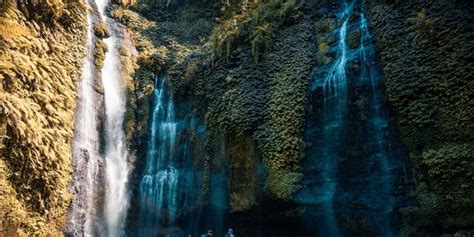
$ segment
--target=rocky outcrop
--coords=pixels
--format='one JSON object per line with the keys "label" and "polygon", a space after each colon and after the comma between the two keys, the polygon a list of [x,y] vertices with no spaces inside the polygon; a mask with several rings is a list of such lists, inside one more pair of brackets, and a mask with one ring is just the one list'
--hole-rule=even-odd
{"label": "rocky outcrop", "polygon": [[56,236],[61,234],[65,219],[65,214],[72,197],[67,191],[71,176],[71,145],[73,122],[73,115],[76,98],[76,86],[79,80],[85,54],[85,7],[81,1],[27,1],[6,2],[0,5],[0,168],[0,230],[0,235],[13,236],[51,235]]}
{"label": "rocky outcrop", "polygon": [[465,1],[450,2],[446,1],[368,1],[366,5],[371,26],[375,34],[378,49],[386,78],[385,82],[387,94],[397,113],[403,138],[409,148],[416,180],[416,188],[414,193],[418,206],[404,209],[407,234],[418,230],[431,235],[458,229],[474,227],[474,216],[472,211],[474,207],[474,185],[472,185],[474,164],[474,128],[473,124],[474,112],[472,104],[473,93],[474,43],[474,32],[472,26],[474,7],[471,2]]}
{"label": "rocky outcrop", "polygon": [[254,63],[250,48],[245,46],[237,48],[226,60],[214,67],[210,63],[203,62],[192,88],[195,98],[207,107],[207,123],[210,128],[225,134],[232,138],[233,134],[250,137],[255,141],[262,156],[266,171],[265,188],[268,195],[287,200],[297,188],[299,176],[298,171],[298,162],[302,145],[300,132],[302,128],[305,96],[312,57],[310,47],[310,39],[311,25],[307,19],[302,18],[292,26],[285,29],[273,39],[270,52],[264,60],[257,64]]}

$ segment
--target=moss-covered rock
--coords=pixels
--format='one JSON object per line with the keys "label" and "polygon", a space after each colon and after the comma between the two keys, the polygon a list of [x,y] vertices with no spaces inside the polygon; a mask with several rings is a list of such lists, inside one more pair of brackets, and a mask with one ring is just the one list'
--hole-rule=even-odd
{"label": "moss-covered rock", "polygon": [[298,172],[298,166],[301,153],[301,131],[303,124],[305,98],[312,61],[310,46],[312,25],[308,19],[302,18],[293,25],[282,30],[271,39],[270,49],[267,56],[260,63],[256,64],[249,48],[243,45],[235,49],[226,61],[212,68],[210,63],[203,62],[200,66],[195,81],[191,86],[193,95],[207,111],[206,118],[209,129],[225,134],[236,134],[242,136],[252,136],[262,157],[265,171],[264,186],[267,196],[285,200],[291,199],[292,194],[298,189],[301,176]]}
{"label": "moss-covered rock", "polygon": [[361,35],[360,30],[353,30],[355,31],[351,31],[348,36],[348,45],[350,49],[354,49],[358,47],[359,47],[360,43]]}
{"label": "moss-covered rock", "polygon": [[472,4],[463,1],[459,2],[434,1],[411,3],[395,3],[391,1],[369,1],[366,5],[386,78],[385,83],[389,100],[393,104],[398,116],[402,135],[410,151],[416,177],[416,189],[414,194],[419,203],[419,207],[409,208],[405,227],[414,231],[422,231],[430,233],[459,228],[474,228],[474,219],[472,215],[474,187],[469,184],[473,174],[469,170],[472,165],[474,134],[474,109],[472,105],[473,91],[473,75],[474,33],[468,25],[473,20],[474,8]]}
{"label": "moss-covered rock", "polygon": [[97,39],[95,42],[94,53],[94,65],[98,68],[102,68],[105,59],[105,55],[108,49],[107,50],[107,45],[101,39]]}
{"label": "moss-covered rock", "polygon": [[0,3],[0,136],[2,144],[0,146],[0,216],[2,216],[0,235],[11,236],[57,236],[61,235],[65,219],[66,210],[72,197],[66,190],[71,178],[71,152],[70,143],[72,138],[73,116],[76,98],[76,86],[79,80],[85,49],[86,30],[85,7],[81,1],[37,1],[33,2],[17,1],[16,4]]}
{"label": "moss-covered rock", "polygon": [[94,23],[93,27],[94,35],[99,38],[108,38],[109,36],[109,32],[108,32],[106,24],[103,22],[102,21]]}
{"label": "moss-covered rock", "polygon": [[325,17],[323,17],[319,20],[314,23],[314,28],[317,33],[322,33],[320,34],[328,33],[332,32],[334,30],[335,26],[335,21],[334,19],[327,16]]}

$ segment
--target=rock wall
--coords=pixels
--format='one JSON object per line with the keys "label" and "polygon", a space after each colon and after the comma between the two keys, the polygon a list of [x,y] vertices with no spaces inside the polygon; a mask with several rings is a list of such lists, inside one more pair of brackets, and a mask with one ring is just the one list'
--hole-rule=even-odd
{"label": "rock wall", "polygon": [[367,1],[366,8],[369,13],[369,19],[376,38],[376,43],[386,78],[385,82],[387,94],[397,113],[403,138],[409,149],[416,180],[416,188],[413,193],[418,203],[417,207],[405,208],[405,230],[407,234],[420,230],[426,235],[432,235],[464,228],[473,228],[474,188],[472,184],[474,163],[474,126],[473,122],[474,114],[472,103],[473,94],[474,42],[474,32],[472,26],[474,11],[474,5],[468,1]]}
{"label": "rock wall", "polygon": [[[222,205],[238,219],[239,213],[245,215],[257,210],[270,200],[288,204],[301,185],[300,164],[306,144],[302,141],[305,124],[305,108],[308,104],[308,86],[311,70],[315,64],[324,65],[331,61],[330,40],[313,45],[312,34],[324,27],[325,16],[317,13],[313,9],[338,8],[338,1],[319,1],[310,6],[295,1],[264,3],[258,7],[243,9],[241,3],[209,2],[205,1],[185,4],[173,2],[145,1],[129,7],[117,6],[111,14],[129,29],[138,52],[137,59],[138,68],[130,85],[127,124],[129,142],[136,153],[138,160],[145,155],[154,76],[166,70],[169,74],[169,85],[176,102],[188,105],[179,113],[192,112],[206,125],[206,137],[195,138],[204,148],[193,151],[196,158],[194,169],[203,172],[200,195],[209,201],[215,201],[212,186],[228,184],[224,189],[230,203]],[[398,136],[398,126],[409,151],[416,180],[414,196],[418,204],[402,210],[405,224],[403,234],[435,234],[461,228],[472,228],[472,184],[472,108],[470,100],[472,96],[472,26],[472,5],[466,1],[447,3],[443,1],[365,1],[365,8],[385,76],[384,83],[389,101],[393,106],[398,120],[389,120],[394,136]],[[298,208],[282,205],[271,217],[299,217],[301,213]],[[348,40],[349,48],[358,48],[361,31],[350,31]],[[410,182],[406,170],[399,168],[395,173],[401,186]],[[356,108],[362,96],[352,99],[354,118],[365,112]],[[348,147],[346,152],[362,157],[360,147]],[[140,162],[136,162],[135,181],[140,175]],[[346,169],[351,169],[354,161],[345,162]],[[404,188],[396,194],[405,197]],[[402,147],[397,138],[392,144]],[[363,217],[356,225],[365,225]],[[184,211],[194,212],[195,205]],[[259,174],[260,170],[264,170],[263,181]],[[357,117],[353,124],[361,123]],[[350,70],[359,70],[351,66]]]}
{"label": "rock wall", "polygon": [[235,50],[230,57],[213,68],[210,62],[203,62],[195,83],[192,88],[195,97],[198,101],[206,103],[207,111],[206,115],[207,123],[210,128],[225,134],[230,138],[242,136],[252,138],[257,145],[258,152],[262,157],[265,168],[265,190],[268,195],[283,199],[289,199],[298,187],[300,176],[298,172],[298,166],[302,144],[301,133],[303,122],[305,95],[308,83],[309,69],[312,63],[311,45],[310,40],[311,25],[308,19],[302,17],[273,38],[270,52],[265,59],[255,65],[250,47],[243,45]]}
{"label": "rock wall", "polygon": [[72,197],[67,191],[71,176],[71,145],[74,109],[76,100],[76,86],[80,79],[80,72],[85,54],[86,22],[85,15],[86,9],[81,1],[5,1],[0,4],[0,160],[0,223],[0,235],[13,236],[31,236],[60,235],[65,221],[66,210]]}
{"label": "rock wall", "polygon": [[[205,143],[204,149],[193,150],[194,173],[203,172],[202,183],[194,184],[203,188],[196,196],[203,196],[202,203],[184,209],[184,219],[188,218],[196,225],[196,218],[200,219],[198,228],[204,228],[217,220],[201,216],[203,211],[213,213],[226,220],[229,213],[250,213],[263,204],[263,196],[287,201],[299,187],[299,159],[302,154],[302,136],[304,105],[310,70],[313,63],[311,39],[312,25],[309,17],[304,17],[302,11],[292,10],[288,20],[282,21],[269,37],[266,51],[261,49],[257,64],[252,43],[246,40],[244,44],[235,46],[228,57],[218,59],[211,56],[214,50],[209,42],[212,28],[216,23],[216,17],[223,17],[219,22],[223,22],[226,17],[221,15],[218,10],[204,3],[183,5],[174,9],[139,4],[133,8],[116,7],[112,14],[130,29],[138,52],[138,67],[134,79],[134,88],[131,92],[129,127],[130,139],[139,159],[145,154],[154,77],[157,73],[165,71],[169,73],[169,85],[177,105],[191,101],[191,110],[186,111],[197,114],[197,121],[206,121],[206,136],[197,138],[195,143]],[[141,166],[138,160],[135,179],[139,178]],[[129,219],[133,222],[133,210]],[[177,116],[184,116],[183,110]]]}

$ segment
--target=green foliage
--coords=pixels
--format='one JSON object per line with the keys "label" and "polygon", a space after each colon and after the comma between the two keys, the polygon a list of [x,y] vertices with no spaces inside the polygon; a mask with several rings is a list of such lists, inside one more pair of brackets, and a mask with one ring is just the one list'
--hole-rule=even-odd
{"label": "green foliage", "polygon": [[[300,184],[303,176],[300,172],[288,172],[284,170],[279,170],[275,173],[268,173],[265,180],[265,187],[267,191],[270,196],[274,196],[281,200],[290,200],[293,195],[301,188]],[[273,172],[276,169],[272,169]]]}
{"label": "green foliage", "polygon": [[326,39],[328,39],[323,37],[324,38],[319,38],[317,42],[318,43],[317,48],[318,48],[317,51],[316,59],[318,63],[318,65],[325,65],[329,64],[332,59],[328,54],[330,50],[330,47]]}
{"label": "green foliage", "polygon": [[231,52],[232,48],[237,40],[238,40],[241,33],[239,25],[240,25],[244,18],[244,15],[236,15],[231,18],[225,21],[221,24],[215,27],[211,36],[211,39],[213,50],[212,58],[214,59],[222,57],[229,57]]}
{"label": "green foliage", "polygon": [[474,190],[472,183],[474,128],[474,108],[471,103],[473,95],[473,61],[468,59],[474,56],[474,45],[471,40],[472,32],[466,27],[473,18],[474,9],[471,4],[437,1],[412,4],[386,5],[374,1],[369,7],[369,17],[379,50],[384,71],[387,94],[397,113],[403,138],[410,151],[416,179],[416,188],[413,194],[420,206],[405,208],[405,230],[416,235],[418,230],[429,230],[434,226],[447,230],[474,226],[474,218],[472,213]]}
{"label": "green foliage", "polygon": [[107,38],[109,37],[109,33],[107,29],[106,24],[103,22],[98,22],[100,23],[95,23],[93,26],[94,34],[95,36],[102,39],[103,38]]}
{"label": "green foliage", "polygon": [[294,0],[273,0],[271,1],[264,1],[255,3],[249,11],[235,12],[227,19],[215,27],[211,36],[212,52],[212,57],[213,61],[223,58],[228,58],[233,50],[239,44],[243,42],[251,44],[254,61],[258,64],[260,57],[268,52],[270,43],[268,41],[285,22],[290,20],[292,16],[295,16],[301,4]]}
{"label": "green foliage", "polygon": [[[30,30],[26,27],[13,20],[6,17],[0,17],[0,25],[2,26],[0,29],[0,35],[4,36],[5,37],[12,38],[20,36],[26,36],[31,35],[31,34]],[[10,9],[9,12],[13,12]]]}
{"label": "green foliage", "polygon": [[228,140],[229,165],[228,169],[229,179],[228,188],[231,211],[238,212],[249,210],[256,204],[257,194],[257,164],[259,161],[255,149],[255,143],[247,136],[244,138],[231,136]]}
{"label": "green foliage", "polygon": [[289,200],[298,189],[301,178],[299,171],[299,164],[302,153],[303,145],[301,133],[304,121],[304,110],[308,81],[313,58],[310,48],[312,24],[307,21],[298,21],[295,25],[281,30],[278,35],[271,38],[270,43],[274,51],[268,52],[266,60],[255,65],[254,58],[247,45],[240,45],[228,62],[224,62],[218,65],[212,73],[198,76],[192,88],[197,101],[208,102],[202,104],[206,109],[206,120],[209,130],[228,136],[252,137],[257,146],[258,154],[262,157],[265,173],[265,193],[270,197],[278,199]]}
{"label": "green foliage", "polygon": [[264,158],[264,162],[266,169],[265,189],[267,193],[275,195],[278,198],[285,200],[290,199],[295,192],[300,188],[299,183],[302,177],[299,172],[299,162],[303,145],[301,130],[304,120],[304,110],[306,86],[305,77],[300,78],[288,71],[283,71],[274,75],[277,79],[275,84],[270,87],[270,100],[267,107],[268,118],[256,133],[256,137]]}
{"label": "green foliage", "polygon": [[314,28],[316,32],[317,42],[317,46],[316,44],[317,49],[316,58],[318,65],[323,66],[329,64],[332,59],[329,55],[330,47],[329,45],[333,43],[335,39],[331,34],[335,27],[335,23],[333,18],[329,18],[320,19],[314,23]]}
{"label": "green foliage", "polygon": [[254,61],[257,65],[258,64],[260,57],[268,51],[270,47],[270,39],[271,25],[267,23],[265,24],[257,27],[255,33],[254,31],[251,37],[252,39],[251,41],[252,53],[254,57]]}
{"label": "green foliage", "polygon": [[329,33],[333,31],[335,27],[334,19],[330,18],[324,18],[319,20],[314,23],[314,28],[316,32],[320,34],[324,34]]}
{"label": "green foliage", "polygon": [[359,30],[354,30],[349,33],[348,40],[348,44],[349,48],[354,49],[360,46],[360,40],[361,34]]}
{"label": "green foliage", "polygon": [[471,211],[474,203],[474,185],[472,181],[474,180],[474,144],[455,144],[448,145],[436,150],[428,150],[422,153],[422,165],[427,169],[425,179],[429,190],[440,199],[441,204],[437,209],[438,213],[437,217],[441,219],[441,222],[446,229],[452,226],[468,226],[474,222],[474,215]]}
{"label": "green foliage", "polygon": [[426,13],[426,10],[423,8],[421,11],[417,12],[416,16],[412,18],[408,18],[408,20],[414,22],[414,24],[412,28],[417,30],[425,34],[432,34],[433,32],[433,23],[432,19],[429,19]]}

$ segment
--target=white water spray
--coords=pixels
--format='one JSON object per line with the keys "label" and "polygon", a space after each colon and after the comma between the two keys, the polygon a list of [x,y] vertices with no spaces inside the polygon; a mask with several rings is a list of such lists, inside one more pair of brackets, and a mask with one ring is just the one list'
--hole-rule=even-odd
{"label": "white water spray", "polygon": [[125,235],[124,229],[127,211],[129,204],[128,182],[129,172],[127,157],[128,156],[125,141],[125,135],[123,129],[123,125],[124,115],[126,110],[125,95],[121,72],[121,60],[118,50],[120,42],[118,27],[114,20],[107,17],[105,13],[108,1],[106,0],[96,0],[97,6],[103,21],[104,21],[111,36],[104,41],[109,49],[105,56],[104,65],[102,69],[102,78],[104,89],[106,119],[105,138],[105,173],[106,185],[105,208],[105,220],[107,227],[107,231],[106,235],[113,237]]}
{"label": "white water spray", "polygon": [[72,204],[71,212],[69,214],[68,227],[67,231],[74,235],[83,235],[88,236],[93,234],[92,219],[94,204],[95,182],[98,171],[98,141],[96,99],[94,88],[95,79],[94,74],[95,69],[94,62],[94,53],[92,13],[88,12],[87,17],[87,51],[81,76],[82,80],[78,88],[78,92],[79,98],[75,115],[74,138],[72,144],[72,149],[73,163],[76,170],[74,186],[76,198]]}
{"label": "white water spray", "polygon": [[171,97],[166,88],[166,75],[161,75],[156,78],[155,85],[153,107],[150,130],[150,134],[147,157],[146,170],[144,175],[140,183],[140,199],[141,203],[140,214],[140,223],[141,227],[138,232],[138,236],[154,236],[159,229],[157,228],[164,217],[161,213],[166,213],[166,218],[169,225],[174,224],[175,218],[177,211],[177,190],[179,170],[175,168],[173,159],[177,133],[177,123],[175,120],[175,108]]}

